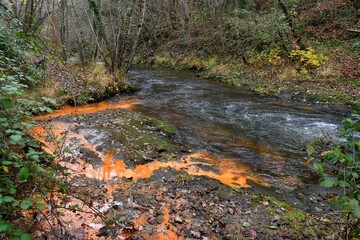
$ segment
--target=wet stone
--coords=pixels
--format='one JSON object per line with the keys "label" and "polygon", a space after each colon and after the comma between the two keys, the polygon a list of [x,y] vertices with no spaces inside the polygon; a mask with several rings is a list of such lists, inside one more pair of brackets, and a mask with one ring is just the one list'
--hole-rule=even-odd
{"label": "wet stone", "polygon": [[322,212],[323,210],[321,208],[317,207],[315,207],[315,211],[318,212]]}
{"label": "wet stone", "polygon": [[161,224],[162,223],[164,218],[163,219],[163,215],[158,215],[160,216],[155,217],[155,221],[157,224]]}
{"label": "wet stone", "polygon": [[109,233],[107,228],[105,227],[101,227],[99,230],[98,234],[97,232],[96,235],[98,237],[105,237],[109,236]]}
{"label": "wet stone", "polygon": [[190,231],[190,234],[195,238],[200,238],[201,237],[201,233],[197,231]]}
{"label": "wet stone", "polygon": [[232,216],[235,212],[234,209],[230,208],[229,207],[228,211]]}
{"label": "wet stone", "polygon": [[104,164],[100,157],[94,152],[91,150],[86,148],[82,148],[81,147],[80,152],[83,156],[84,159],[96,169],[97,169],[103,166]]}
{"label": "wet stone", "polygon": [[252,225],[248,222],[244,222],[242,225],[245,227],[250,227]]}
{"label": "wet stone", "polygon": [[177,223],[181,223],[179,224],[183,223],[183,219],[181,217],[177,216],[176,215],[175,222]]}

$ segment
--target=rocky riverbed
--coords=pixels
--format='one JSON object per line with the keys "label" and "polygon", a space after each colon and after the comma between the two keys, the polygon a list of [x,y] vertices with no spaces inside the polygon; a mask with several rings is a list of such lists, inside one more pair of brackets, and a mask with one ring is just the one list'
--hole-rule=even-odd
{"label": "rocky riverbed", "polygon": [[[34,232],[39,239],[52,238],[89,239],[271,239],[338,239],[340,230],[336,221],[337,216],[333,213],[328,201],[333,194],[324,190],[320,193],[309,194],[309,189],[287,192],[281,189],[275,189],[249,168],[236,161],[222,158],[206,151],[191,152],[182,145],[175,127],[158,119],[131,111],[137,100],[124,101],[117,102],[107,102],[76,108],[63,108],[54,113],[38,118],[39,126],[33,130],[38,139],[43,142],[49,152],[58,152],[57,161],[60,165],[65,166],[70,176],[65,180],[68,187],[64,193],[59,193],[57,204],[61,217],[57,219],[43,219]],[[46,139],[49,134],[65,140],[57,144]]]}

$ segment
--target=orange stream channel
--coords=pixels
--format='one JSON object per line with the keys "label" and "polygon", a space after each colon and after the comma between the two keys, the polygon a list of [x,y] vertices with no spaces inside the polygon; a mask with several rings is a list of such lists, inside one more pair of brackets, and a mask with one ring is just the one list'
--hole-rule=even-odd
{"label": "orange stream channel", "polygon": [[106,102],[101,102],[84,106],[75,107],[67,106],[61,108],[53,113],[51,113],[39,116],[38,116],[34,119],[37,120],[52,119],[60,116],[85,114],[89,114],[113,109],[127,109],[131,110],[134,106],[134,104],[138,103],[141,101],[136,99],[132,99],[130,100],[126,100],[116,104],[110,104]]}
{"label": "orange stream channel", "polygon": [[[53,120],[49,127],[39,125],[33,129],[34,136],[45,145],[44,149],[50,153],[54,153],[58,147],[51,143],[52,141],[47,141],[47,137],[51,135],[56,138],[60,138],[66,135],[65,146],[67,146],[70,142],[74,143],[74,138],[82,147],[90,149],[98,155],[103,160],[103,166],[97,169],[92,166],[81,159],[77,159],[75,163],[59,163],[70,169],[74,174],[85,175],[90,178],[96,178],[102,180],[108,180],[114,178],[121,178],[123,177],[134,180],[150,178],[153,175],[154,171],[163,168],[171,168],[177,170],[183,170],[192,175],[201,176],[207,176],[211,178],[216,179],[225,184],[232,187],[249,187],[247,180],[251,180],[260,183],[264,183],[259,179],[254,177],[250,177],[251,172],[242,165],[238,161],[230,159],[220,159],[215,155],[205,152],[198,152],[183,157],[177,161],[162,162],[155,160],[152,162],[136,166],[134,169],[127,168],[122,159],[113,159],[117,152],[114,150],[108,150],[104,153],[96,150],[96,146],[90,144],[83,135],[72,130],[72,125]],[[111,105],[104,102],[76,108],[70,107],[64,107],[51,114],[36,117],[36,120],[53,119],[60,116],[75,114],[86,114],[93,113],[110,109],[131,109],[136,100]],[[163,231],[150,239],[178,239],[175,233],[171,231],[172,227],[169,223],[170,217],[169,211],[166,204],[164,207],[164,221],[157,227],[162,227]],[[135,220],[135,226],[138,227],[146,223],[146,215],[142,214],[139,219]],[[207,171],[197,166],[202,166],[214,168],[219,172]]]}
{"label": "orange stream channel", "polygon": [[[79,159],[77,162],[81,163],[81,172],[79,172],[79,166],[75,164],[66,163],[67,167],[73,170],[78,174],[84,174],[90,178],[96,178],[102,180],[108,180],[115,177],[121,178],[123,177],[135,180],[148,178],[152,176],[154,171],[163,168],[172,168],[176,170],[184,170],[192,175],[201,176],[207,176],[218,180],[223,183],[232,187],[249,187],[247,180],[249,179],[259,183],[261,183],[260,179],[249,176],[249,170],[244,167],[238,161],[229,159],[219,159],[216,156],[206,152],[199,152],[191,154],[181,158],[180,161],[174,161],[162,162],[155,160],[149,163],[136,166],[135,169],[126,168],[124,161],[120,159],[114,159],[115,151],[113,150],[109,150],[104,153],[95,150],[95,147],[88,142],[83,135],[69,131],[67,135],[67,139],[72,139],[76,138],[79,144],[86,148],[90,149],[95,152],[103,161],[104,165],[98,169],[94,169],[91,165],[84,162]],[[51,153],[55,151],[56,146],[47,144],[46,135],[48,131],[45,131],[42,126],[38,126],[32,130],[36,138],[45,144],[45,150]],[[66,124],[57,122],[52,128],[53,134],[61,138],[61,133],[67,131],[69,127]],[[194,165],[210,166],[218,170],[220,173],[204,170]],[[196,159],[201,159],[203,162],[197,162]]]}

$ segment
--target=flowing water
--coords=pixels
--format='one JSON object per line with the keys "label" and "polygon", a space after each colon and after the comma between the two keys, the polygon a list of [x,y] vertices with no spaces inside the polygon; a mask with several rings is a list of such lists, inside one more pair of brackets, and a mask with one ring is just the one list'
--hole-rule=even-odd
{"label": "flowing water", "polygon": [[183,72],[168,70],[136,69],[129,72],[129,80],[138,84],[142,89],[133,96],[142,100],[135,106],[134,110],[162,119],[176,126],[180,138],[180,142],[193,152],[204,151],[215,155],[219,158],[233,159],[247,165],[251,170],[264,178],[268,183],[280,186],[294,187],[314,181],[314,171],[306,165],[306,145],[320,139],[336,139],[338,129],[342,116],[310,106],[289,103],[275,98],[261,97],[248,91],[223,85],[215,82],[194,77],[188,72]]}

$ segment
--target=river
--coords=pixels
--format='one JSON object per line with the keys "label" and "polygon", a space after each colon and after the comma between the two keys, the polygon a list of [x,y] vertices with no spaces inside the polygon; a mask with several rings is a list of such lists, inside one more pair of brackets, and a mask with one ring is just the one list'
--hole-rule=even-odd
{"label": "river", "polygon": [[[274,214],[270,206],[277,209],[277,214],[289,211],[294,207],[321,214],[332,210],[325,200],[331,195],[318,185],[318,177],[312,166],[307,164],[306,145],[319,139],[336,140],[340,121],[343,116],[339,112],[325,110],[311,105],[295,103],[275,98],[261,97],[249,91],[192,76],[192,72],[157,69],[138,68],[129,72],[128,79],[139,86],[140,90],[130,96],[121,95],[99,103],[76,107],[62,107],[53,113],[36,117],[39,123],[33,130],[34,136],[43,143],[44,149],[50,153],[59,153],[57,161],[71,173],[70,184],[73,198],[60,203],[69,206],[63,210],[63,222],[71,222],[69,230],[73,239],[88,239],[106,235],[127,237],[140,236],[144,239],[184,239],[202,234],[210,239],[220,239],[224,236],[247,236],[244,223],[262,228],[268,225]],[[276,200],[260,200],[248,193],[269,193],[286,202],[288,209],[280,208]],[[107,216],[120,221],[114,228],[106,228],[101,217]],[[77,205],[82,206],[86,212],[66,211]],[[125,228],[119,219],[129,219],[131,224]],[[55,137],[64,141],[48,141],[48,137]],[[84,196],[89,196],[90,204],[82,200]],[[262,231],[266,239],[273,234]],[[40,228],[46,228],[47,222],[42,221]],[[103,215],[92,214],[95,209]],[[256,208],[250,208],[253,200]],[[283,228],[289,231],[286,223]]]}
{"label": "river", "polygon": [[276,186],[285,186],[291,188],[304,184],[317,182],[314,170],[306,164],[306,146],[319,139],[327,141],[336,139],[338,130],[342,115],[313,106],[293,103],[280,99],[260,96],[248,91],[193,76],[190,72],[159,69],[138,68],[129,72],[129,80],[140,86],[140,90],[133,97],[142,100],[135,106],[134,110],[162,119],[176,126],[179,137],[178,141],[192,152],[204,151],[214,154],[220,159],[234,159],[246,165],[270,184]]}

